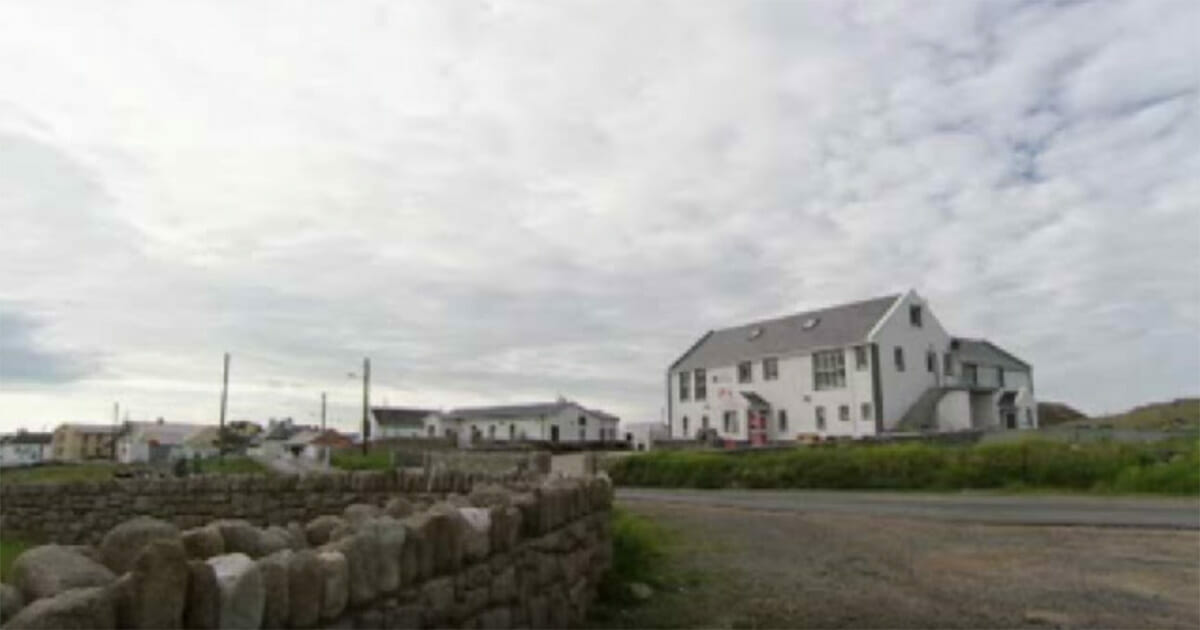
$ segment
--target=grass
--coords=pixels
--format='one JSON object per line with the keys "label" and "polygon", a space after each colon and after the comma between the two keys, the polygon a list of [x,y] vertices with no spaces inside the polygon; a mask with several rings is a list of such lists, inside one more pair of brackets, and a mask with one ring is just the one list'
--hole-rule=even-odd
{"label": "grass", "polygon": [[200,462],[200,472],[204,474],[245,474],[249,473],[270,474],[270,470],[255,460],[244,456],[226,456],[223,462],[216,458],[205,459]]}
{"label": "grass", "polygon": [[1085,424],[1100,425],[1108,425],[1115,429],[1138,430],[1184,430],[1200,428],[1200,398],[1184,398],[1168,402],[1140,406],[1123,413],[1076,420],[1058,425],[1068,427]]}
{"label": "grass", "polygon": [[366,456],[359,452],[334,452],[331,458],[331,463],[333,467],[345,470],[387,470],[392,468],[391,452],[385,450],[371,451]]}
{"label": "grass", "polygon": [[636,602],[629,590],[631,584],[640,582],[655,588],[661,588],[670,581],[663,568],[669,538],[667,532],[653,521],[620,508],[614,508],[612,514],[612,537],[613,553],[611,569],[604,576],[599,586],[599,600],[601,608],[625,606]]}
{"label": "grass", "polygon": [[0,472],[0,483],[55,483],[81,481],[103,481],[113,478],[113,473],[117,469],[116,465],[109,462],[97,462],[78,464],[59,464],[7,470]]}
{"label": "grass", "polygon": [[1002,489],[1058,490],[1106,493],[1200,494],[1200,441],[1182,439],[1148,444],[1124,444],[1101,442],[1082,445],[1036,440],[1015,443],[954,446],[915,443],[878,445],[848,444],[739,455],[716,452],[659,452],[632,456],[614,463],[609,472],[616,484],[634,486],[721,488],[729,487],[916,490]]}
{"label": "grass", "polygon": [[34,545],[18,538],[6,538],[0,540],[0,580],[7,583],[9,579],[12,564],[16,557],[21,553]]}

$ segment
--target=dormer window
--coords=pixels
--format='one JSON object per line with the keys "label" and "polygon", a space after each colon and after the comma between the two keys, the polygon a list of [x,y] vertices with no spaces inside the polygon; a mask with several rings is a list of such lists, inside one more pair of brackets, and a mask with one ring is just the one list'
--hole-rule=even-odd
{"label": "dormer window", "polygon": [[923,326],[922,313],[922,306],[914,304],[909,307],[910,322],[912,326],[919,328]]}

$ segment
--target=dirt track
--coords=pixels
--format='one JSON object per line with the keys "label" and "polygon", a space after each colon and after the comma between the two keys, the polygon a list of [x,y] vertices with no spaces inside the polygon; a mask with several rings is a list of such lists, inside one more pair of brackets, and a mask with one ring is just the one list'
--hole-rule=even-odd
{"label": "dirt track", "polygon": [[628,501],[622,507],[654,519],[673,533],[669,569],[677,577],[674,592],[660,593],[647,604],[606,621],[605,625],[629,627],[815,628],[1018,627],[1200,628],[1200,532],[1143,529],[966,524],[896,517],[823,513],[768,512],[733,508]]}

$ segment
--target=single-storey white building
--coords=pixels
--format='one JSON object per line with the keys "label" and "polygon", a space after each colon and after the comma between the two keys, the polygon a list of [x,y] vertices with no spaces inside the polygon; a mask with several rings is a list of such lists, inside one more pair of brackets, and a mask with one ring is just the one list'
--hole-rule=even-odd
{"label": "single-storey white building", "polygon": [[911,291],[707,332],[668,368],[668,417],[672,439],[694,438],[701,430],[715,430],[722,439],[759,443],[814,437],[865,437],[894,432],[1020,429],[1038,426],[1031,366],[987,340],[954,337],[945,330],[921,295]]}
{"label": "single-storey white building", "polygon": [[573,401],[562,398],[552,402],[483,407],[457,408],[425,418],[425,436],[430,437],[439,436],[456,438],[461,446],[481,441],[538,441],[556,443],[579,443],[617,441],[619,419],[611,414],[585,407]]}
{"label": "single-storey white building", "polygon": [[124,422],[117,437],[117,452],[118,460],[123,463],[155,463],[166,462],[183,457],[189,457],[193,451],[185,448],[185,444],[189,438],[198,433],[211,429],[212,425],[166,423],[161,419],[154,422]]}
{"label": "single-storey white building", "polygon": [[435,409],[431,409],[408,407],[376,407],[371,409],[371,439],[376,440],[392,438],[419,438],[428,437],[428,431],[426,427],[439,412]]}
{"label": "single-storey white building", "polygon": [[0,467],[12,467],[32,465],[52,460],[52,448],[53,434],[48,432],[29,432],[22,429],[15,433],[0,436]]}

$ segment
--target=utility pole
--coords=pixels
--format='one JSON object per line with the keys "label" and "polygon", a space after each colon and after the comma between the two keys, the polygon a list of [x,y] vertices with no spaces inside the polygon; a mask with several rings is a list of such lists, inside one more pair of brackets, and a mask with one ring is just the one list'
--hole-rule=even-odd
{"label": "utility pole", "polygon": [[322,392],[321,397],[321,411],[320,418],[321,424],[320,424],[322,432],[324,432],[326,428],[326,418],[327,400],[327,396],[325,392]]}
{"label": "utility pole", "polygon": [[368,419],[370,367],[370,362],[369,358],[364,358],[363,363],[363,396],[362,419],[362,453],[365,457],[368,453],[369,423]]}
{"label": "utility pole", "polygon": [[218,445],[219,461],[223,463],[223,459],[225,448],[225,427],[227,404],[227,396],[230,360],[230,354],[226,352],[223,359],[223,381],[220,405],[219,432]]}
{"label": "utility pole", "polygon": [[117,460],[117,449],[116,440],[118,431],[119,415],[119,402],[113,402],[113,430],[110,438],[111,458],[115,464]]}

